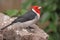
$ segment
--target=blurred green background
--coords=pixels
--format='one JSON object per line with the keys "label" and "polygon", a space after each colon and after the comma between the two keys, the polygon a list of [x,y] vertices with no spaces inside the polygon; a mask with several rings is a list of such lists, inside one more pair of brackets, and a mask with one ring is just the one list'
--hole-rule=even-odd
{"label": "blurred green background", "polygon": [[[41,17],[38,23],[36,24],[41,28],[45,31],[45,32],[49,34],[49,39],[47,40],[60,40],[60,0],[18,0],[18,3],[20,1],[19,7],[18,11],[17,9],[13,9],[5,10],[2,12],[5,13],[5,14],[11,16],[9,17],[14,17],[22,15],[29,10],[30,10],[30,7],[34,5],[42,6],[41,13]],[[5,0],[3,0],[3,1],[4,1]],[[0,0],[0,2],[1,2],[1,1]],[[15,0],[15,2],[16,2],[16,1]]]}

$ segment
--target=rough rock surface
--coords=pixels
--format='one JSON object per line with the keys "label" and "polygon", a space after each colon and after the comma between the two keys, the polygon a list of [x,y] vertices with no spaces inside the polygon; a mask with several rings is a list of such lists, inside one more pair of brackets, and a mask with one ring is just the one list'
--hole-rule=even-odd
{"label": "rough rock surface", "polygon": [[[20,26],[18,22],[17,24],[12,25],[7,28],[1,32],[0,33],[0,40],[48,40],[48,36],[49,37],[47,33],[46,33],[36,25],[34,24],[30,26],[25,28]],[[0,29],[7,25],[11,23],[15,18],[11,18],[8,16],[1,13],[0,14]],[[32,27],[31,29],[29,28]]]}

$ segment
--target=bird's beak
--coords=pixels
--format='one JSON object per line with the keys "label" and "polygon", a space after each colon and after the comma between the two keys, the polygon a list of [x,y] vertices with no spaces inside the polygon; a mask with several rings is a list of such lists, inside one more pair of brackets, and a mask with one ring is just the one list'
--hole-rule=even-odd
{"label": "bird's beak", "polygon": [[43,7],[38,7],[38,9],[41,9]]}

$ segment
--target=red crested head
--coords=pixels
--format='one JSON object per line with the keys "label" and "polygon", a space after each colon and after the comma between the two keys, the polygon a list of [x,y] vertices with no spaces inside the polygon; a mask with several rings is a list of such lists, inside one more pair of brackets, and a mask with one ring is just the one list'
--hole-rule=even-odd
{"label": "red crested head", "polygon": [[32,6],[33,11],[38,14],[40,15],[40,11],[41,13],[40,8],[42,7],[38,6]]}

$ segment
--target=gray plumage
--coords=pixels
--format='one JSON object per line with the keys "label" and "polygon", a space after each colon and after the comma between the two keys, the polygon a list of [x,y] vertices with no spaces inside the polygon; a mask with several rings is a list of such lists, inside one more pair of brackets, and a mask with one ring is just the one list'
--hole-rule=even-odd
{"label": "gray plumage", "polygon": [[35,13],[31,10],[29,11],[23,15],[18,17],[17,16],[17,20],[16,18],[12,23],[20,22],[24,22],[34,19],[37,14]]}

